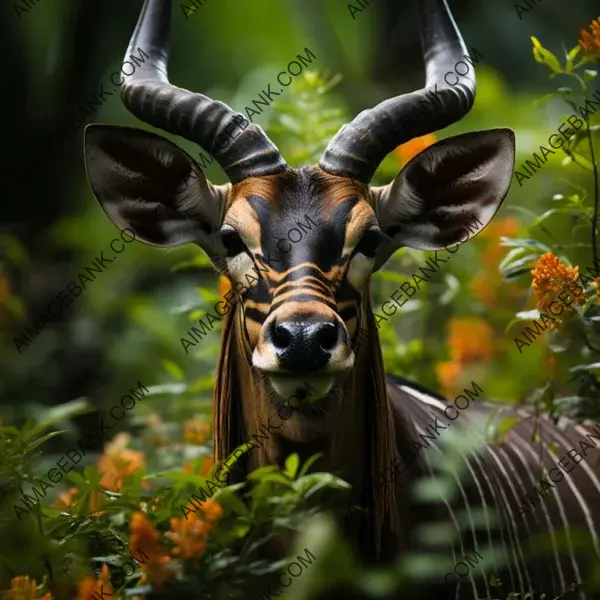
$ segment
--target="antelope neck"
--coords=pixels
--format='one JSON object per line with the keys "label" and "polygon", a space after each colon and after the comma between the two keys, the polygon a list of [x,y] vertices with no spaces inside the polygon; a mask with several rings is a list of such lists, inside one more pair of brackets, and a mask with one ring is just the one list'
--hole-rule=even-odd
{"label": "antelope neck", "polygon": [[318,452],[324,455],[312,465],[311,471],[333,472],[351,484],[350,503],[365,507],[367,514],[354,529],[359,529],[352,536],[360,545],[362,552],[369,556],[378,556],[383,548],[392,552],[397,526],[394,485],[382,490],[378,482],[384,469],[388,468],[397,454],[392,415],[387,402],[382,357],[368,293],[362,304],[363,322],[368,335],[366,343],[359,345],[354,367],[337,389],[326,410],[310,418],[295,414],[285,421],[277,414],[277,408],[271,400],[272,394],[251,362],[251,352],[244,334],[242,307],[238,305],[233,313],[227,314],[223,324],[221,351],[219,357],[215,390],[215,460],[222,460],[236,448],[257,434],[263,436],[258,447],[254,447],[239,461],[237,473],[229,478],[232,483],[243,481],[248,473],[260,466],[273,465],[283,466],[286,457],[293,452],[298,453],[302,462]]}

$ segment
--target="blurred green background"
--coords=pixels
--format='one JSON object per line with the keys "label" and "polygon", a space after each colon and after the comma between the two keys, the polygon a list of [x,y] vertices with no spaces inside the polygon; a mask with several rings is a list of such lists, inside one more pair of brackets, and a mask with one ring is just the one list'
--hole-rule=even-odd
{"label": "blurred green background", "polygon": [[[0,6],[0,54],[3,66],[0,87],[2,154],[0,165],[2,212],[0,219],[0,414],[4,423],[17,424],[58,404],[84,397],[99,409],[111,406],[139,380],[147,386],[164,385],[120,426],[136,434],[155,412],[166,423],[182,423],[198,414],[210,415],[212,387],[220,336],[219,325],[188,356],[180,344],[197,310],[201,313],[216,301],[219,280],[205,256],[194,246],[165,250],[133,243],[20,355],[12,338],[119,234],[94,198],[86,181],[82,149],[83,125],[56,150],[44,152],[49,140],[61,132],[121,61],[142,4],[137,1],[74,2],[42,0],[19,17],[13,5]],[[379,0],[352,18],[347,2],[336,0],[209,0],[186,19],[179,5],[173,5],[170,80],[181,87],[202,92],[240,111],[307,46],[317,57],[310,69],[341,75],[341,81],[327,97],[328,106],[339,108],[346,119],[386,98],[423,86],[424,75],[416,24],[416,1]],[[505,225],[465,246],[431,283],[380,330],[387,371],[415,378],[431,388],[449,393],[460,388],[460,377],[477,381],[491,400],[519,402],[540,385],[545,351],[543,341],[520,354],[504,331],[516,311],[528,308],[529,275],[509,293],[494,277],[505,251],[493,254],[500,235],[515,235],[552,206],[553,194],[570,192],[573,185],[563,182],[559,152],[533,178],[519,186],[515,180],[497,218]],[[450,0],[450,6],[468,47],[483,56],[476,68],[478,86],[475,107],[464,120],[437,134],[438,139],[474,130],[508,126],[516,132],[517,166],[530,157],[571,111],[559,99],[540,104],[534,101],[564,83],[548,80],[548,69],[532,60],[530,34],[559,56],[578,42],[579,30],[599,15],[596,1],[578,0],[567,7],[557,0],[547,0],[519,16],[513,3],[500,1]],[[428,255],[402,249],[373,280],[373,304],[377,307]],[[97,417],[89,414],[59,425],[69,433],[46,444],[47,462],[70,447]],[[148,128],[127,112],[115,93],[85,124],[95,122]],[[484,332],[480,348],[456,348],[460,332],[449,343],[446,336],[466,317]],[[549,240],[576,244],[569,219],[547,222]],[[387,183],[403,166],[397,156],[385,160],[372,183]],[[272,106],[255,120],[276,138],[282,127]],[[205,173],[214,184],[226,182],[220,167],[214,162]],[[300,79],[280,97],[284,104],[300,98]],[[187,141],[162,133],[195,157],[199,149]],[[571,172],[571,182],[589,185],[589,174]],[[590,264],[589,251],[581,251],[580,264]],[[464,364],[452,359],[452,349],[464,358]]]}
{"label": "blurred green background", "polygon": [[[215,329],[196,355],[184,354],[179,339],[188,328],[189,317],[172,311],[197,299],[196,285],[217,292],[217,278],[194,246],[165,251],[134,242],[22,355],[17,352],[12,338],[118,234],[94,198],[86,182],[82,152],[83,127],[70,136],[62,147],[40,158],[40,152],[52,136],[61,132],[121,61],[141,4],[137,2],[78,3],[43,0],[19,17],[11,4],[0,7],[0,47],[4,65],[0,95],[2,126],[2,213],[0,229],[3,272],[0,403],[8,421],[19,421],[36,406],[49,406],[85,395],[99,406],[112,404],[134,381],[157,382],[173,378],[162,366],[166,358],[178,364],[189,381],[207,375],[205,394],[209,394],[221,329]],[[416,3],[376,2],[352,18],[346,2],[211,0],[187,19],[178,5],[173,7],[170,79],[179,85],[221,99],[239,111],[306,46],[318,56],[311,67],[341,74],[344,79],[334,92],[347,117],[392,95],[421,87],[424,77],[416,26]],[[484,58],[476,68],[478,87],[475,107],[464,120],[437,135],[441,137],[491,127],[512,127],[516,132],[518,166],[554,131],[566,113],[559,101],[534,107],[531,101],[556,87],[547,78],[547,69],[531,60],[531,33],[556,53],[575,44],[581,29],[597,16],[592,0],[574,2],[567,12],[558,2],[544,2],[519,17],[513,3],[455,0],[450,5],[469,48],[475,47]],[[550,203],[550,188],[558,173],[560,159],[551,160],[535,177],[520,187],[515,179],[498,217],[513,216],[529,219],[512,209],[520,206],[540,215]],[[125,110],[116,93],[87,121],[146,127]],[[516,399],[529,383],[522,379],[490,378],[489,393]],[[422,321],[418,311],[392,320],[400,341],[414,336]],[[464,281],[471,276],[466,259],[448,265],[446,272]],[[220,167],[214,162],[205,173],[215,184],[226,181]],[[432,364],[418,370],[426,384],[436,385]],[[201,266],[171,272],[171,265],[195,258]],[[401,165],[387,166],[377,178],[386,182]],[[178,138],[174,141],[194,156],[200,148]],[[390,295],[383,281],[385,274],[375,282],[375,294]],[[386,353],[389,371],[400,367],[392,352]],[[272,108],[256,119],[264,127],[268,125]],[[17,306],[8,300],[10,294],[22,300]],[[394,274],[395,261],[384,269]]]}

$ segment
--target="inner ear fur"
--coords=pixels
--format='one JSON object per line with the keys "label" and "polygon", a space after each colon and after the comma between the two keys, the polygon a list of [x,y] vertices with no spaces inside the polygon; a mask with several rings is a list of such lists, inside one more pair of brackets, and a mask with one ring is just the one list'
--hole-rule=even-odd
{"label": "inner ear fur", "polygon": [[87,174],[94,195],[111,221],[120,229],[129,228],[135,232],[136,238],[148,244],[159,246],[175,246],[192,242],[198,244],[210,254],[216,250],[211,235],[220,229],[230,185],[214,186],[207,181],[199,165],[186,153],[166,138],[144,130],[128,127],[93,124],[86,127],[84,137],[84,151]]}
{"label": "inner ear fur", "polygon": [[381,248],[376,261],[381,265],[398,247],[407,246],[423,250],[436,250],[463,242],[465,230],[472,232],[471,238],[485,228],[498,210],[510,187],[515,161],[515,136],[512,130],[503,128],[468,133],[450,137],[433,144],[413,158],[388,186],[371,188],[377,218],[383,232],[391,238],[385,248]]}

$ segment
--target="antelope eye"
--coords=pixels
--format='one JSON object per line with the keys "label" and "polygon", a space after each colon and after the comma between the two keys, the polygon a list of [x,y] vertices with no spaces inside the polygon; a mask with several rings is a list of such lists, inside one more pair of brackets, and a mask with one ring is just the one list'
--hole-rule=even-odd
{"label": "antelope eye", "polygon": [[227,253],[227,257],[231,258],[236,256],[243,252],[247,251],[246,247],[240,235],[233,229],[226,229],[221,231],[221,241]]}
{"label": "antelope eye", "polygon": [[377,250],[384,238],[384,236],[380,230],[376,229],[370,229],[365,232],[359,243],[355,249],[355,253],[360,253],[369,258],[374,258]]}

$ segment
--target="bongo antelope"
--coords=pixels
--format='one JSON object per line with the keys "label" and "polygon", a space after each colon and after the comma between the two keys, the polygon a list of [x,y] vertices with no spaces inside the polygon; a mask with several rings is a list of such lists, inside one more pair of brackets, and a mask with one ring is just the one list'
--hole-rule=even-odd
{"label": "bongo antelope", "polygon": [[[414,547],[414,527],[428,518],[410,499],[407,492],[414,477],[431,472],[425,459],[387,487],[376,484],[389,465],[409,452],[408,441],[435,416],[442,419],[446,401],[410,380],[386,378],[369,293],[370,278],[400,246],[439,251],[457,244],[467,224],[479,223],[477,233],[491,221],[509,190],[515,157],[514,132],[501,128],[458,135],[435,143],[410,161],[390,184],[375,188],[369,184],[381,160],[399,144],[450,125],[467,115],[475,100],[475,76],[472,70],[452,87],[443,78],[468,52],[445,0],[419,0],[426,79],[425,88],[385,100],[342,127],[329,144],[317,165],[290,169],[261,128],[218,101],[170,84],[167,73],[171,1],[146,0],[125,56],[141,47],[150,57],[122,85],[122,101],[141,121],[194,142],[215,157],[231,183],[213,186],[190,156],[161,136],[140,129],[93,124],[85,130],[85,159],[91,189],[115,226],[132,229],[140,241],[160,247],[196,243],[233,281],[248,283],[244,273],[260,270],[262,276],[246,288],[240,300],[224,315],[215,391],[215,455],[220,460],[257,431],[267,418],[278,423],[276,400],[296,394],[301,404],[263,447],[245,456],[245,473],[265,464],[280,464],[294,451],[303,459],[322,451],[318,469],[337,473],[352,485],[351,502],[368,508],[365,518],[344,517],[344,531],[370,561],[385,561]],[[455,561],[493,541],[502,545],[507,566],[498,575],[508,591],[558,594],[584,577],[585,562],[593,558],[576,556],[573,545],[562,555],[553,539],[547,556],[529,563],[525,558],[525,543],[532,533],[578,525],[591,535],[597,550],[599,483],[589,456],[533,515],[517,513],[515,507],[538,479],[540,459],[548,468],[584,429],[563,433],[543,418],[538,432],[554,449],[531,442],[532,418],[525,407],[517,412],[524,418],[503,444],[492,444],[468,461],[472,482],[463,485],[456,505],[439,506],[445,517],[456,524],[456,510],[498,507],[502,521],[500,528],[474,527],[458,548],[449,548]],[[492,598],[488,573],[473,571],[467,578],[431,584],[437,598]],[[318,224],[286,252],[276,242],[307,215]],[[436,107],[425,119],[418,110],[434,89]],[[483,415],[491,409],[480,401],[468,412]],[[242,131],[223,144],[236,127]],[[365,343],[356,343],[362,330]],[[307,382],[313,391],[302,394]]]}

